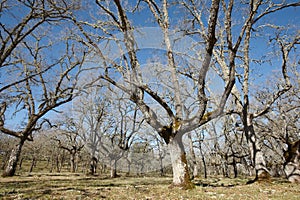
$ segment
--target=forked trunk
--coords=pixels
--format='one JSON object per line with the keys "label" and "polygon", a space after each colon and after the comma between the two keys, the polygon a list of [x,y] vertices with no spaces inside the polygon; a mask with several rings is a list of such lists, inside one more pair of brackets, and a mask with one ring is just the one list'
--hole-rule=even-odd
{"label": "forked trunk", "polygon": [[177,135],[175,138],[170,138],[170,140],[168,144],[169,151],[170,151],[172,167],[173,171],[173,186],[178,186],[187,189],[193,188],[193,184],[191,183],[188,170],[188,166],[187,162],[186,155],[182,141],[182,136]]}
{"label": "forked trunk", "polygon": [[298,142],[288,144],[288,150],[286,151],[284,156],[286,161],[285,160],[284,167],[284,171],[288,180],[293,183],[300,183],[300,140],[296,141]]}
{"label": "forked trunk", "polygon": [[2,177],[5,177],[14,176],[16,171],[17,166],[20,156],[23,145],[25,141],[24,139],[20,139],[19,143],[12,149],[7,165],[5,170],[2,175]]}

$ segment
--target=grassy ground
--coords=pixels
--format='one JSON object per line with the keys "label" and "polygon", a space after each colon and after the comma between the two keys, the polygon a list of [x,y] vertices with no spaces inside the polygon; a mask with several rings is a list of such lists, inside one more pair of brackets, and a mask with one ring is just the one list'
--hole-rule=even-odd
{"label": "grassy ground", "polygon": [[246,179],[234,179],[212,178],[205,180],[195,179],[196,188],[192,190],[182,190],[178,188],[169,188],[172,181],[171,177],[121,177],[113,179],[97,176],[87,176],[79,174],[70,174],[66,173],[62,174],[44,174],[34,173],[36,174],[25,175],[7,178],[0,178],[0,199],[91,199],[173,199],[241,199],[245,200],[250,199],[283,199],[293,200],[300,199],[300,185],[292,184],[286,182],[280,179],[276,179],[269,183],[257,183],[246,185]]}

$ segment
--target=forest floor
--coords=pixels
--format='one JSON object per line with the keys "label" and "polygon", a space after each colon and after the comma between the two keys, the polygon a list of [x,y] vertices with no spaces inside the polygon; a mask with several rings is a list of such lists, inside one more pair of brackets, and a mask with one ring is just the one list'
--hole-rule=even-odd
{"label": "forest floor", "polygon": [[113,179],[102,176],[88,176],[81,174],[77,174],[63,173],[59,174],[37,173],[32,173],[25,175],[19,175],[14,177],[0,178],[0,199],[63,199],[123,199],[156,199],[172,200],[179,199],[239,199],[246,200],[250,199],[261,200],[268,199],[293,200],[300,199],[300,184],[291,184],[282,179],[273,179],[267,183],[256,183],[247,185],[246,182],[250,179],[240,178],[234,179],[217,177],[205,179],[195,179],[194,182],[196,186],[193,190],[185,190],[170,187],[172,181],[172,177],[129,177],[123,176]]}

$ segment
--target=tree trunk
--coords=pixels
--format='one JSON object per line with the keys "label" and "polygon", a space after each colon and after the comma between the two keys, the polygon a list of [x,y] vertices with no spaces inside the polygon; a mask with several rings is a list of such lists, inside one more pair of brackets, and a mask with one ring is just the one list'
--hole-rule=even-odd
{"label": "tree trunk", "polygon": [[36,159],[34,156],[31,163],[31,166],[29,172],[30,174],[32,172],[34,167],[36,164]]}
{"label": "tree trunk", "polygon": [[71,151],[70,158],[71,156],[70,161],[71,167],[70,165],[71,171],[71,173],[75,173],[77,169],[76,156],[76,151],[73,151],[72,153]]}
{"label": "tree trunk", "polygon": [[285,153],[284,155],[286,162],[285,160],[284,167],[284,171],[288,180],[293,183],[300,183],[300,140],[296,141],[298,142],[288,144],[288,149]]}
{"label": "tree trunk", "polygon": [[112,159],[110,163],[111,164],[110,169],[111,167],[110,172],[110,177],[112,178],[116,178],[117,176],[117,168],[116,170],[117,166],[117,159]]}
{"label": "tree trunk", "polygon": [[270,178],[270,173],[266,166],[266,164],[263,152],[262,151],[255,132],[252,122],[251,116],[246,120],[248,121],[246,126],[244,127],[245,129],[245,134],[247,138],[252,162],[255,169],[255,178],[254,180],[249,182],[250,183],[256,181],[268,181]]}
{"label": "tree trunk", "polygon": [[206,180],[207,176],[207,168],[205,159],[204,154],[202,148],[202,143],[203,142],[199,141],[199,147],[201,158],[203,165],[204,173],[204,177]]}
{"label": "tree trunk", "polygon": [[59,155],[57,155],[56,158],[56,170],[59,174],[61,171],[62,163],[60,161]]}
{"label": "tree trunk", "polygon": [[162,153],[160,147],[159,150],[159,156],[160,170],[160,176],[164,176],[164,172],[163,159]]}
{"label": "tree trunk", "polygon": [[23,163],[24,159],[25,158],[20,156],[19,161],[19,170],[23,169],[22,168]]}
{"label": "tree trunk", "polygon": [[193,144],[192,135],[191,133],[188,133],[189,145],[191,158],[192,160],[192,168],[193,170],[192,175],[192,179],[193,179],[198,176],[198,167],[195,153]]}
{"label": "tree trunk", "polygon": [[234,171],[234,178],[237,178],[238,174],[237,164],[235,159],[233,156],[233,162],[232,163]]}
{"label": "tree trunk", "polygon": [[221,156],[221,164],[223,177],[229,178],[229,172],[228,163],[228,159],[226,158],[223,157],[225,156]]}
{"label": "tree trunk", "polygon": [[15,174],[18,162],[19,161],[22,148],[25,141],[24,139],[20,139],[19,143],[12,149],[7,165],[5,170],[2,175],[4,177],[14,176]]}
{"label": "tree trunk", "polygon": [[126,159],[128,165],[127,166],[127,170],[126,175],[129,176],[131,172],[131,166],[132,162],[131,161],[127,156]]}
{"label": "tree trunk", "polygon": [[168,146],[170,153],[173,172],[173,186],[177,186],[181,187],[185,189],[189,189],[194,187],[195,186],[191,183],[189,174],[188,170],[188,166],[187,162],[186,155],[182,141],[182,135],[176,134],[178,135],[174,138],[171,137],[169,141]]}
{"label": "tree trunk", "polygon": [[90,164],[90,173],[91,175],[95,175],[97,166],[98,160],[94,155],[91,159]]}

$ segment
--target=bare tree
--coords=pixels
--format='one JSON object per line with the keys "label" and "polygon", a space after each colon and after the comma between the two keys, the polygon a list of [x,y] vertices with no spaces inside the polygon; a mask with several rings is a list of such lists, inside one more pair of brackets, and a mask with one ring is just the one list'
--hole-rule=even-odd
{"label": "bare tree", "polygon": [[[25,143],[22,152],[22,158],[20,159],[30,160],[31,162],[29,170],[28,169],[29,173],[33,172],[34,169],[37,165],[39,161],[43,161],[43,160],[45,153],[44,149],[45,149],[46,144],[47,140],[45,136],[42,132],[38,132],[35,137],[35,139],[36,140]],[[20,165],[18,166],[21,166],[21,162]]]}
{"label": "bare tree", "polygon": [[227,80],[227,76],[230,74],[227,68],[227,62],[231,62],[227,57],[227,48],[223,44],[229,44],[229,49],[233,48],[234,53],[242,64],[241,69],[242,72],[237,74],[237,77],[241,85],[241,89],[239,92],[238,87],[234,86],[231,92],[236,104],[234,111],[241,119],[245,135],[247,139],[253,167],[255,168],[256,173],[256,177],[254,181],[262,179],[267,179],[270,177],[270,173],[267,168],[265,159],[261,147],[260,141],[254,126],[254,120],[269,112],[271,106],[279,97],[291,88],[289,77],[287,72],[289,64],[288,63],[289,55],[291,51],[299,41],[299,33],[290,41],[280,42],[280,40],[285,37],[277,37],[280,35],[270,36],[277,38],[275,41],[279,41],[281,52],[282,63],[280,67],[282,72],[283,81],[278,80],[280,87],[273,93],[267,97],[260,108],[255,109],[254,103],[250,101],[251,92],[250,85],[250,79],[251,70],[250,66],[255,62],[261,64],[265,62],[262,58],[260,61],[250,57],[251,49],[250,47],[252,39],[254,38],[253,34],[258,32],[264,34],[266,30],[266,27],[275,28],[279,26],[268,24],[261,24],[261,22],[268,15],[289,7],[296,7],[300,5],[298,2],[289,3],[283,2],[276,4],[267,4],[263,1],[250,1],[246,8],[237,8],[243,10],[247,13],[247,17],[242,27],[242,35],[238,35],[236,45],[233,45],[232,41],[233,37],[232,26],[234,11],[236,8],[233,1],[229,1],[228,5],[224,2],[222,3],[222,7],[225,13],[224,21],[226,25],[224,31],[222,30],[218,33],[220,48],[215,49],[214,53],[218,66],[215,66],[225,81]]}
{"label": "bare tree", "polygon": [[74,119],[70,117],[66,117],[62,120],[65,121],[59,124],[59,128],[56,131],[60,134],[57,134],[55,138],[54,136],[52,139],[58,142],[58,147],[65,150],[69,153],[70,157],[70,172],[74,173],[77,172],[79,159],[79,155],[84,146],[84,144],[80,137],[80,127],[78,127],[74,121]]}
{"label": "bare tree", "polygon": [[[220,1],[213,1],[211,5],[207,30],[204,38],[205,48],[203,62],[199,66],[198,71],[195,75],[195,103],[194,110],[190,112],[194,116],[188,115],[184,112],[183,94],[181,90],[179,81],[185,77],[180,72],[175,60],[176,54],[172,48],[169,30],[171,28],[168,10],[169,5],[167,1],[163,1],[159,7],[155,1],[146,1],[148,7],[157,23],[158,27],[162,32],[162,39],[165,45],[164,49],[166,53],[165,57],[170,78],[172,84],[170,90],[170,101],[166,101],[164,94],[160,94],[160,91],[155,91],[148,85],[144,82],[139,59],[137,54],[138,48],[137,46],[138,42],[135,38],[133,31],[135,25],[128,19],[127,12],[127,8],[120,1],[116,0],[112,4],[108,4],[108,2],[96,1],[97,6],[101,9],[104,16],[108,17],[111,22],[103,23],[89,23],[78,20],[74,16],[73,20],[85,37],[86,44],[95,49],[96,54],[101,60],[103,64],[104,74],[98,76],[121,90],[128,95],[131,101],[137,105],[143,114],[146,122],[152,126],[168,145],[171,153],[173,170],[173,185],[180,186],[188,188],[192,187],[189,176],[185,151],[182,141],[182,136],[190,131],[195,129],[221,114],[228,98],[235,79],[234,69],[235,65],[231,63],[228,69],[231,73],[216,109],[212,111],[207,111],[207,106],[208,100],[205,91],[205,82],[207,73],[210,67],[210,63],[214,47],[216,40],[215,35]],[[107,34],[111,42],[115,41],[117,45],[122,49],[118,50],[125,53],[121,57],[122,61],[117,63],[106,58],[101,48],[97,43],[94,36],[84,28],[92,25]],[[152,108],[145,97],[146,95],[162,107],[157,112]],[[122,40],[112,36],[109,27],[114,27],[122,36]],[[118,74],[125,82],[116,81],[112,73]],[[159,112],[163,112],[167,116],[162,120]]]}
{"label": "bare tree", "polygon": [[131,102],[127,102],[123,103],[123,98],[116,98],[114,105],[110,105],[115,107],[118,112],[113,113],[110,117],[115,122],[113,122],[111,130],[103,133],[103,139],[100,145],[100,151],[103,155],[107,155],[110,161],[110,168],[111,172],[110,174],[111,178],[117,178],[117,163],[122,157],[126,156],[126,152],[128,152],[134,141],[135,135],[140,131],[143,120],[140,115],[137,106],[132,104]]}
{"label": "bare tree", "polygon": [[85,149],[89,152],[90,166],[90,174],[93,175],[96,173],[97,164],[102,162],[100,155],[100,145],[102,141],[102,137],[104,133],[108,131],[112,126],[112,120],[108,118],[108,114],[110,111],[110,104],[104,95],[102,95],[99,88],[94,87],[92,88],[87,88],[83,94],[73,102],[72,110],[69,111],[74,118],[75,123],[79,130],[79,134],[85,145]]}
{"label": "bare tree", "polygon": [[[19,141],[13,149],[3,176],[13,176],[16,170],[16,166],[25,140],[33,140],[32,133],[41,128],[43,124],[50,122],[42,117],[48,112],[72,100],[75,94],[78,76],[85,54],[74,45],[70,35],[59,37],[54,40],[51,36],[51,27],[54,27],[68,10],[67,3],[64,7],[56,8],[51,1],[5,1],[1,3],[2,16],[6,20],[1,20],[1,53],[0,64],[1,74],[5,74],[1,81],[0,90],[0,132],[10,135],[19,139]],[[53,50],[58,47],[63,51],[54,53]],[[11,117],[19,120],[19,122],[9,120]],[[20,14],[15,15],[16,11]],[[22,12],[18,12],[19,8]]]}
{"label": "bare tree", "polygon": [[[256,125],[261,133],[263,134],[264,140],[264,144],[267,149],[272,155],[271,161],[271,165],[275,175],[279,176],[284,174],[289,181],[294,182],[299,182],[299,167],[300,169],[299,160],[299,111],[300,107],[299,100],[299,74],[297,70],[299,66],[297,64],[292,66],[292,74],[290,75],[291,83],[293,87],[287,92],[283,95],[279,97],[277,101],[272,105],[271,109],[261,120],[256,122]],[[267,92],[263,93],[259,92],[257,96],[257,101],[263,101]],[[272,81],[270,85],[276,85]],[[297,58],[297,54],[295,54],[295,58]]]}

